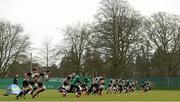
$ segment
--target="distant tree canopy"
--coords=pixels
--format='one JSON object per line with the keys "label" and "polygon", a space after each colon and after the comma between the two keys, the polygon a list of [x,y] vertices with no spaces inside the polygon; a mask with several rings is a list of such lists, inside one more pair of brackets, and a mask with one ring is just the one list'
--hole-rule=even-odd
{"label": "distant tree canopy", "polygon": [[80,73],[82,68],[82,64],[83,62],[82,57],[85,51],[85,49],[88,45],[89,38],[90,34],[90,30],[89,29],[88,24],[77,24],[77,25],[65,27],[67,28],[64,30],[65,36],[65,40],[67,45],[65,50],[64,51],[65,54],[68,60],[65,61],[69,61],[72,62],[72,66],[73,65],[71,69],[78,73]]}
{"label": "distant tree canopy", "polygon": [[164,12],[159,12],[152,15],[152,16],[146,19],[145,20],[144,24],[145,30],[145,32],[148,36],[149,40],[154,47],[155,51],[156,50],[152,59],[152,63],[153,67],[157,67],[157,68],[161,69],[166,76],[171,76],[177,74],[177,68],[179,67],[180,63],[180,19],[178,16]]}
{"label": "distant tree canopy", "polygon": [[[68,26],[63,30],[64,36],[63,44],[60,48],[58,47],[51,51],[48,41],[46,41],[44,54],[42,50],[41,53],[46,56],[43,58],[45,61],[49,70],[51,70],[53,77],[64,77],[73,72],[85,75],[95,76],[97,75],[121,77],[131,78],[136,77],[143,77],[156,76],[169,77],[180,76],[180,16],[164,12],[159,12],[155,13],[148,17],[144,17],[137,11],[125,0],[102,0],[98,9],[95,15],[94,21],[91,23],[81,23],[73,24]],[[0,74],[1,76],[9,70],[14,71],[18,67],[19,67],[18,71],[22,70],[26,71],[28,66],[31,63],[23,64],[26,62],[24,60],[22,64],[17,63],[18,60],[29,59],[19,54],[24,51],[28,45],[28,39],[23,33],[23,29],[21,25],[12,24],[12,23],[4,21],[0,21]],[[50,59],[55,58],[60,55],[61,61],[57,66],[53,63],[49,65],[50,62],[55,62]],[[10,66],[14,63],[13,67]],[[21,68],[24,66],[27,68]],[[46,66],[42,66],[43,69]],[[9,75],[13,75],[11,72]],[[21,58],[16,58],[19,56]]]}
{"label": "distant tree canopy", "polygon": [[[134,10],[128,2],[124,0],[103,0],[100,2],[100,6],[95,16],[95,21],[91,25],[90,29],[91,33],[88,38],[90,42],[84,42],[83,51],[84,52],[80,53],[81,56],[79,64],[82,67],[78,67],[80,71],[78,72],[83,72],[84,74],[88,74],[97,73],[102,75],[122,77],[149,76],[178,76],[180,64],[179,48],[180,46],[180,20],[179,16],[171,14],[164,12],[158,12],[153,14],[149,17],[143,17],[138,11]],[[61,63],[61,68],[65,70],[66,69],[70,68],[70,70],[76,67],[70,57],[66,55],[63,59]],[[73,59],[77,57],[77,52],[73,51],[75,47],[71,46],[71,50],[68,51]],[[71,41],[76,41],[76,37],[80,37],[73,31],[75,33],[71,33]],[[82,47],[81,49],[77,51],[82,51]],[[76,58],[75,61],[79,61]],[[67,65],[66,67],[63,65]]]}
{"label": "distant tree canopy", "polygon": [[0,23],[0,77],[2,77],[7,73],[9,69],[15,61],[18,55],[22,52],[24,52],[29,44],[28,40],[29,38],[27,36],[23,35],[23,28],[22,26],[17,24],[13,24],[8,21],[4,20],[1,20]]}
{"label": "distant tree canopy", "polygon": [[95,27],[95,33],[99,35],[99,39],[101,44],[101,48],[105,49],[104,50],[110,57],[111,64],[113,65],[112,70],[113,74],[115,75],[119,74],[123,74],[123,72],[128,70],[127,69],[128,65],[136,54],[139,49],[139,44],[141,41],[141,37],[142,39],[140,32],[142,25],[142,18],[140,14],[131,7],[130,6],[128,2],[121,0],[104,0],[101,2],[101,6],[96,16],[96,20],[97,20]]}

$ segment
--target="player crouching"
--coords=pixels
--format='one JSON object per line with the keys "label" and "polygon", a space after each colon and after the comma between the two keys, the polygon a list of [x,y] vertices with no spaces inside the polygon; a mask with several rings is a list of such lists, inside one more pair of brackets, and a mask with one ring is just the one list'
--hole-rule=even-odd
{"label": "player crouching", "polygon": [[90,82],[88,77],[84,77],[80,80],[83,82],[79,85],[81,92],[82,92],[86,93],[88,90],[88,85]]}
{"label": "player crouching", "polygon": [[[73,92],[73,90],[76,94],[76,97],[78,97],[82,94],[81,93],[79,85],[82,84],[81,79],[82,78],[78,75],[77,75],[72,79],[71,83],[70,92]],[[75,90],[76,91],[74,91],[74,90]]]}
{"label": "player crouching", "polygon": [[142,83],[144,84],[141,85],[141,90],[144,92],[146,92],[152,89],[153,85],[150,81],[146,81]]}
{"label": "player crouching", "polygon": [[129,81],[128,88],[128,92],[132,92],[132,94],[135,90],[137,85],[137,81]]}
{"label": "player crouching", "polygon": [[108,87],[107,94],[110,93],[111,94],[115,92],[116,92],[116,80],[113,76],[110,80]]}
{"label": "player crouching", "polygon": [[98,94],[101,95],[102,95],[102,92],[105,87],[105,80],[102,78],[101,77],[99,84],[99,89]]}
{"label": "player crouching", "polygon": [[71,82],[71,77],[69,76],[62,82],[62,86],[60,86],[57,90],[62,93],[63,96],[66,96],[68,91],[70,90]]}

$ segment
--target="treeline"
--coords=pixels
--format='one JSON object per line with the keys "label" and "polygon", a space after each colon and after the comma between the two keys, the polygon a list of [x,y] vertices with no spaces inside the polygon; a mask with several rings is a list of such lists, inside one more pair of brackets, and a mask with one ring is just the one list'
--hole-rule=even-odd
{"label": "treeline", "polygon": [[[132,78],[133,77],[157,76],[168,77],[180,76],[179,68],[180,66],[180,17],[176,15],[165,12],[159,12],[155,13],[148,17],[143,16],[130,5],[127,1],[123,0],[102,0],[95,16],[93,23],[84,24],[79,23],[72,25],[68,26],[63,30],[65,38],[62,46],[56,48],[56,57],[61,55],[61,62],[57,66],[53,65],[47,68],[53,73],[52,76],[57,77],[61,76],[62,77],[68,74],[73,72],[80,73],[84,75],[100,75]],[[0,74],[6,70],[10,69],[10,68],[13,63],[11,63],[4,70],[2,62],[2,58],[0,58]],[[1,22],[0,35],[6,34],[6,32],[2,32],[2,24]],[[5,54],[5,52],[2,52],[3,47],[0,51],[1,56]],[[0,47],[4,44],[0,42]],[[2,36],[1,39],[5,39]],[[20,51],[23,52],[24,50]]]}
{"label": "treeline", "polygon": [[62,60],[60,65],[64,72],[68,72],[73,70],[76,72],[80,72],[87,75],[96,73],[99,74],[105,74],[106,76],[129,77],[155,76],[179,76],[180,58],[180,19],[178,15],[176,15],[164,12],[153,13],[150,17],[144,17],[130,5],[127,1],[121,0],[101,0],[101,5],[97,12],[95,16],[95,21],[91,24],[80,24],[69,26],[65,29],[66,41],[68,46],[65,50],[65,55]]}

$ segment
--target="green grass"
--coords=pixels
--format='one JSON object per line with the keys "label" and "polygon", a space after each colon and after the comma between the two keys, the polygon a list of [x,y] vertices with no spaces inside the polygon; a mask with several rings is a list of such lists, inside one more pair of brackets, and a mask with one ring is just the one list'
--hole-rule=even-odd
{"label": "green grass", "polygon": [[[83,93],[83,95],[79,97],[75,97],[75,94],[69,94],[65,97],[64,97],[59,93],[55,90],[46,90],[46,91],[40,94],[37,98],[33,99],[32,99],[30,95],[28,95],[27,94],[26,99],[18,99],[21,101],[180,101],[180,91],[176,90],[153,90],[146,93],[141,92],[139,91],[134,92],[136,93],[126,94],[125,93],[119,94],[105,94],[105,93],[101,96],[97,96],[93,95],[85,96]],[[0,90],[0,101],[13,101],[17,100],[14,98],[16,97],[15,95],[7,96],[3,96],[4,92],[4,90]]]}

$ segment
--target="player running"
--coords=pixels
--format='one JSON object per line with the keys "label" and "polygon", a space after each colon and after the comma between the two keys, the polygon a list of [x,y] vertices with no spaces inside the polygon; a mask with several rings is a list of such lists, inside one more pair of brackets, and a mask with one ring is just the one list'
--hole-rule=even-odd
{"label": "player running", "polygon": [[110,80],[108,87],[107,93],[113,94],[111,93],[115,92],[116,88],[116,80],[113,76]]}
{"label": "player running", "polygon": [[104,78],[101,78],[99,84],[99,89],[98,94],[101,95],[102,95],[102,92],[105,87],[105,82]]}
{"label": "player running", "polygon": [[24,100],[25,99],[25,95],[30,91],[32,90],[32,87],[30,83],[29,84],[30,81],[31,73],[25,73],[24,76],[23,85],[22,90],[16,97],[17,100],[20,99],[18,98],[23,96]]}
{"label": "player running", "polygon": [[72,79],[71,83],[70,92],[75,92],[77,97],[78,97],[82,94],[81,93],[79,85],[82,84],[81,77],[78,75],[77,75]]}
{"label": "player running", "polygon": [[69,76],[63,80],[62,85],[63,86],[61,86],[56,90],[60,90],[58,91],[61,92],[63,96],[66,96],[67,94],[67,92],[69,92],[71,85],[71,76]]}
{"label": "player running", "polygon": [[91,86],[86,93],[86,95],[90,95],[88,94],[93,93],[97,94],[99,90],[99,85],[100,79],[103,77],[99,76],[101,77],[96,77],[94,78],[92,83]]}
{"label": "player running", "polygon": [[32,98],[34,98],[40,94],[38,93],[40,93],[46,90],[46,88],[44,84],[45,84],[45,83],[49,78],[50,71],[46,71],[45,73],[40,73],[37,77],[37,84],[38,86],[36,90],[34,90],[34,92],[32,94]]}
{"label": "player running", "polygon": [[150,81],[144,81],[142,85],[141,86],[141,90],[144,92],[146,92],[152,89],[153,85]]}

